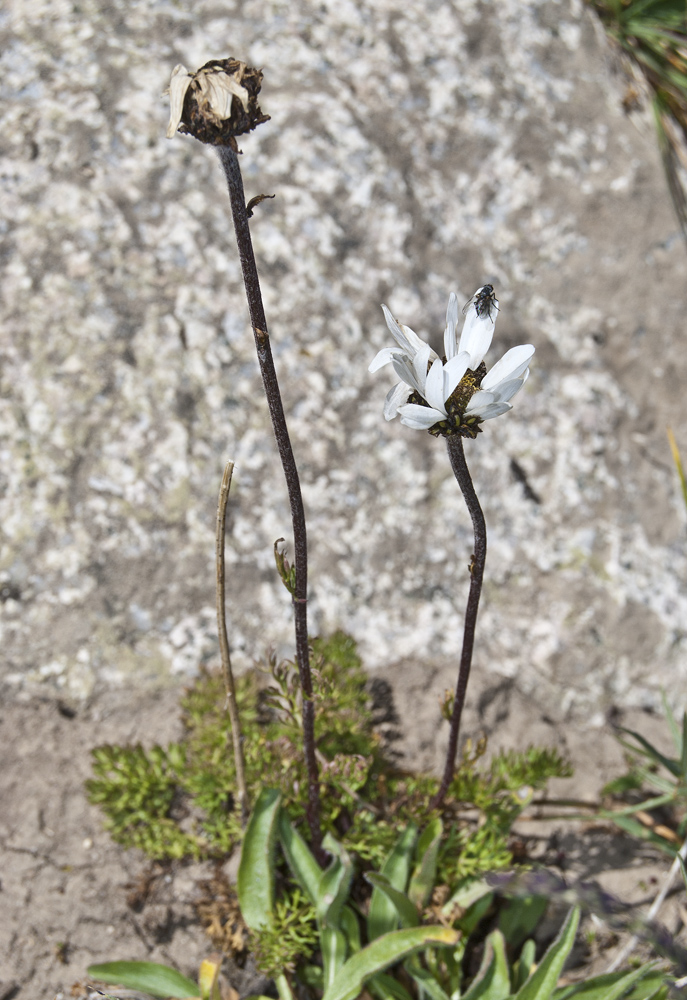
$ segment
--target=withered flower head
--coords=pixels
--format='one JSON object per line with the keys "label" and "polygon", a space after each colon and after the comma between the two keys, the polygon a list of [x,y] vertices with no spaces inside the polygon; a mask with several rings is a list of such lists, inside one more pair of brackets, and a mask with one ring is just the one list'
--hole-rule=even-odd
{"label": "withered flower head", "polygon": [[169,89],[170,101],[170,119],[166,135],[171,139],[177,131],[192,135],[200,141],[211,145],[227,145],[232,137],[246,133],[268,120],[270,116],[263,115],[257,102],[263,76],[262,71],[232,58],[222,60],[211,60],[193,74],[182,65],[177,65],[172,72]]}

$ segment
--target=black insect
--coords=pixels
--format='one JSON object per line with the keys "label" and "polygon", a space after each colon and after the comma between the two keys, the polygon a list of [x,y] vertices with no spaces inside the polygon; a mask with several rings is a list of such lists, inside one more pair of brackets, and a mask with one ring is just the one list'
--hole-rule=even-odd
{"label": "black insect", "polygon": [[462,312],[464,316],[470,307],[474,305],[478,317],[486,316],[491,320],[493,309],[498,313],[499,308],[497,299],[492,284],[487,284],[478,289],[477,291],[464,306]]}

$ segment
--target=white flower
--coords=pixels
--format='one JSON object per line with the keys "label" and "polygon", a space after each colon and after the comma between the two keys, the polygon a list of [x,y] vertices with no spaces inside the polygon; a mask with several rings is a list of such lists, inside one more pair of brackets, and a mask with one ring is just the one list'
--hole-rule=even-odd
{"label": "white flower", "polygon": [[403,424],[415,429],[430,430],[432,434],[476,436],[482,422],[497,416],[512,408],[510,401],[529,376],[529,363],[534,353],[533,345],[523,345],[510,349],[488,373],[483,361],[493,336],[498,305],[492,286],[482,286],[466,306],[466,316],[459,342],[456,336],[459,312],[456,294],[451,292],[447,309],[444,342],[445,355],[443,360],[409,328],[398,324],[386,306],[382,306],[388,327],[398,346],[380,350],[368,369],[372,373],[390,362],[401,380],[387,395],[384,408],[385,419],[390,420],[398,413]]}

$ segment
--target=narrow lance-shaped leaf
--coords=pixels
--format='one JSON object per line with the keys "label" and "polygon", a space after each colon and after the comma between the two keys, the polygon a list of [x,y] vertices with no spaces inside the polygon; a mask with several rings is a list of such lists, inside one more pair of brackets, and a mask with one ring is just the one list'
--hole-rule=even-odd
{"label": "narrow lance-shaped leaf", "polygon": [[423,926],[415,928],[394,931],[380,937],[349,959],[340,970],[334,982],[325,992],[323,1000],[356,1000],[364,984],[369,978],[402,960],[414,952],[427,947],[452,947],[459,941],[459,934],[454,930],[438,926]]}
{"label": "narrow lance-shaped leaf", "polygon": [[419,910],[426,905],[433,889],[436,876],[438,852],[443,831],[443,826],[441,819],[437,817],[430,822],[423,832],[419,840],[416,851],[418,862],[410,881],[408,896]]}
{"label": "narrow lance-shaped leaf", "polygon": [[390,929],[395,929],[400,921],[401,927],[413,927],[419,924],[419,916],[416,908],[405,893],[399,891],[392,886],[387,878],[382,874],[371,872],[365,874],[364,878],[374,887],[374,891],[388,900],[392,908],[393,914],[392,920],[388,921],[391,925]]}
{"label": "narrow lance-shaped leaf", "polygon": [[573,946],[577,929],[579,923],[580,911],[578,907],[574,907],[570,912],[558,936],[546,952],[539,965],[521,988],[515,995],[516,1000],[549,1000],[556,986],[565,962]]}
{"label": "narrow lance-shaped leaf", "polygon": [[[417,833],[417,827],[410,823],[401,834],[381,869],[381,873],[395,890],[405,892],[409,879]],[[387,894],[375,887],[370,901],[367,922],[369,940],[373,940],[383,934],[396,929],[399,922],[399,914],[397,908]],[[403,926],[412,926],[407,923]]]}
{"label": "narrow lance-shaped leaf", "polygon": [[344,905],[341,911],[339,923],[346,937],[348,946],[348,950],[351,954],[360,950],[362,946],[359,921],[357,916],[353,909],[348,905]]}
{"label": "narrow lance-shaped leaf", "polygon": [[492,932],[487,939],[487,946],[480,971],[461,1000],[502,1000],[510,995],[510,980],[508,962],[506,956],[506,945],[504,935],[499,930]]}
{"label": "narrow lance-shaped leaf", "polygon": [[158,963],[137,961],[117,961],[90,966],[87,971],[92,978],[114,985],[120,985],[127,988],[146,992],[156,997],[171,998],[175,1000],[185,1000],[199,997],[199,986],[172,968]]}
{"label": "narrow lance-shaped leaf", "polygon": [[338,928],[328,927],[320,927],[320,948],[323,964],[323,982],[325,991],[329,989],[335,981],[347,958],[347,941],[344,932]]}
{"label": "narrow lance-shaped leaf", "polygon": [[413,1000],[413,998],[406,988],[396,979],[391,975],[384,973],[379,973],[369,979],[366,985],[367,990],[378,1000]]}
{"label": "narrow lance-shaped leaf", "polygon": [[306,842],[288,818],[286,811],[282,808],[279,815],[279,834],[281,846],[292,873],[312,904],[316,906],[320,881],[322,875],[322,871]]}
{"label": "narrow lance-shaped leaf", "polygon": [[252,930],[258,930],[269,926],[273,918],[275,884],[274,883],[275,849],[281,796],[276,789],[263,789],[256,802],[244,835],[238,872],[237,885],[241,914],[247,926]]}
{"label": "narrow lance-shaped leaf", "polygon": [[530,976],[535,961],[536,949],[536,944],[533,938],[528,938],[523,945],[518,961],[514,969],[515,974],[514,987],[517,992]]}
{"label": "narrow lance-shaped leaf", "polygon": [[640,734],[635,731],[622,727],[618,727],[619,731],[623,732],[631,736],[639,743],[641,748],[632,746],[625,741],[619,740],[620,743],[636,753],[639,753],[655,761],[660,763],[672,774],[676,777],[680,777],[680,766],[679,762],[667,757],[662,753]]}
{"label": "narrow lance-shaped leaf", "polygon": [[633,1000],[648,1000],[663,984],[665,977],[663,972],[656,968],[656,963],[648,963],[628,973],[620,972],[601,975],[588,980],[558,989],[552,994],[552,1000],[611,1000],[619,1000],[629,995]]}
{"label": "narrow lance-shaped leaf", "polygon": [[450,1000],[449,996],[437,981],[430,971],[424,968],[420,963],[417,956],[411,956],[404,964],[404,968],[419,988],[419,995],[428,997],[431,1000]]}
{"label": "narrow lance-shaped leaf", "polygon": [[353,874],[353,864],[347,851],[328,833],[323,840],[323,847],[333,855],[333,860],[325,871],[321,874],[315,902],[318,922],[325,926],[338,927],[341,910],[348,895]]}

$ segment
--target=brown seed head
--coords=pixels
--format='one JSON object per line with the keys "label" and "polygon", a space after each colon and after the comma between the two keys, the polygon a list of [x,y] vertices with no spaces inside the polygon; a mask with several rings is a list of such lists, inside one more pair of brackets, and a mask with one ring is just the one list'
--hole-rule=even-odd
{"label": "brown seed head", "polygon": [[233,58],[221,60],[211,60],[193,74],[182,65],[177,65],[172,72],[169,90],[171,108],[167,137],[172,138],[177,131],[192,135],[200,141],[212,145],[228,145],[233,137],[246,133],[268,120],[270,116],[263,115],[257,102],[263,75],[261,70],[251,67]]}

